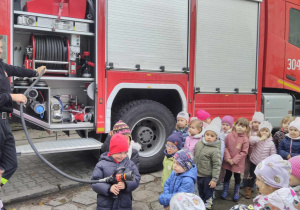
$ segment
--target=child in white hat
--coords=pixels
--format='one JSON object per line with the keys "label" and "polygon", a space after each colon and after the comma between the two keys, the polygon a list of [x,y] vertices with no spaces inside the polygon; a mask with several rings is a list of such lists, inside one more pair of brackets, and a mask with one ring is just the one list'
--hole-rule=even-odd
{"label": "child in white hat", "polygon": [[300,155],[300,119],[298,116],[295,120],[290,123],[289,128],[289,133],[285,135],[287,136],[280,142],[278,149],[278,153],[283,159],[287,160],[295,156]]}
{"label": "child in white hat", "polygon": [[182,145],[180,146],[184,147],[185,140],[188,136],[189,128],[189,114],[187,112],[183,111],[180,111],[177,116],[177,120],[176,124],[175,129],[172,133],[180,133],[182,136],[183,138]]}

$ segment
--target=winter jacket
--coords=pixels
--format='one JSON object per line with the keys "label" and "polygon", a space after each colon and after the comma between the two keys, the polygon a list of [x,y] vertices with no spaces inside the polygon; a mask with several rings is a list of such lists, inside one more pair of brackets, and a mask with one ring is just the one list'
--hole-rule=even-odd
{"label": "winter jacket", "polygon": [[257,136],[251,136],[249,139],[250,144],[253,148],[252,155],[251,153],[250,160],[253,164],[258,165],[261,161],[270,156],[273,154],[276,154],[276,150],[275,145],[273,141],[272,137],[269,138],[263,141],[259,139],[261,138]]}
{"label": "winter jacket", "polygon": [[[253,130],[251,125],[250,137],[253,136],[257,136],[257,135],[259,131],[260,130]],[[249,144],[249,148],[247,157],[249,160],[252,153],[253,149],[253,146]]]}
{"label": "winter jacket", "polygon": [[225,133],[221,131],[223,130],[221,130],[219,137],[221,141],[221,149],[222,161],[224,157],[225,145],[225,138],[231,131],[231,129],[229,133]]}
{"label": "winter jacket", "polygon": [[223,135],[224,135],[224,141],[225,139],[225,138],[228,134],[232,132],[232,129],[230,129],[226,132],[225,132],[222,130],[221,129],[220,136]]}
{"label": "winter jacket", "polygon": [[24,77],[35,77],[36,75],[36,71],[31,70],[20,67],[9,65],[3,62],[3,61],[0,57],[0,111],[3,112],[7,112],[12,113],[13,109],[13,103],[10,93],[11,95],[11,87],[9,79],[9,77],[13,76]]}
{"label": "winter jacket", "polygon": [[[232,131],[225,139],[225,145],[224,158],[222,166],[223,168],[231,171],[237,173],[242,173],[244,169],[245,165],[245,159],[248,153],[249,145],[249,140],[246,133],[240,134],[239,134],[234,131]],[[231,165],[227,162],[228,159],[232,159],[234,163],[235,164]]]}
{"label": "winter jacket", "polygon": [[182,147],[184,147],[184,145],[185,141],[188,136],[188,128],[189,130],[188,126],[183,129],[179,129],[177,125],[176,124],[176,129],[171,133],[178,133],[178,132],[182,134],[183,139],[182,143]]}
{"label": "winter jacket", "polygon": [[276,149],[277,149],[280,143],[285,137],[285,135],[289,132],[285,132],[283,128],[282,128],[274,134],[273,139],[274,143],[276,147]]}
{"label": "winter jacket", "polygon": [[293,157],[299,155],[300,155],[300,137],[294,138],[296,139],[291,139],[289,135],[290,134],[286,134],[286,136],[280,143],[278,149],[278,154],[281,155],[283,159],[287,159],[287,157],[290,153],[291,157]]}
{"label": "winter jacket", "polygon": [[[161,186],[163,190],[164,188],[165,182],[169,177],[173,170],[173,166],[174,154],[170,157],[167,157],[167,154],[164,158],[163,163],[163,169],[161,181]],[[167,153],[165,149],[165,154]]]}
{"label": "winter jacket", "polygon": [[300,199],[300,185],[296,186],[292,188],[295,192],[297,194],[299,201]]}
{"label": "winter jacket", "polygon": [[216,141],[211,143],[207,143],[204,138],[196,144],[195,149],[194,160],[197,167],[197,176],[200,177],[212,177],[212,180],[216,182],[218,181],[221,168],[222,161],[221,152],[221,140],[219,139]]}
{"label": "winter jacket", "polygon": [[91,185],[93,190],[97,193],[97,210],[112,210],[110,209],[131,210],[132,208],[132,193],[139,185],[141,177],[137,168],[135,164],[126,157],[121,163],[116,163],[112,157],[106,155],[109,153],[104,153],[101,157],[94,170],[91,179],[94,180],[98,180],[106,177],[110,177],[115,171],[119,167],[124,167],[126,168],[125,172],[129,172],[129,171],[133,170],[136,178],[132,181],[125,181],[126,188],[119,193],[118,198],[113,198],[113,194],[110,191],[112,184],[106,183],[97,183]]}
{"label": "winter jacket", "polygon": [[194,149],[197,142],[200,141],[204,134],[204,130],[202,130],[202,132],[198,134],[193,136],[189,135],[186,139],[185,141],[184,148],[188,150],[193,154],[194,154]]}
{"label": "winter jacket", "polygon": [[173,171],[170,176],[166,181],[163,191],[163,192],[159,197],[159,203],[165,207],[169,206],[171,198],[177,193],[182,192],[190,193],[194,193],[195,188],[195,184],[197,180],[197,168],[195,164],[193,164],[193,168],[181,174],[177,174]]}
{"label": "winter jacket", "polygon": [[[139,170],[139,164],[140,166],[139,159],[139,152],[141,148],[141,145],[133,140],[132,140],[128,150],[128,156],[129,158],[137,167]],[[109,152],[110,141],[112,136],[108,135],[107,136],[107,137],[101,148],[101,153]]]}
{"label": "winter jacket", "polygon": [[253,205],[255,210],[264,210],[268,209],[273,210],[295,210],[300,209],[300,203],[298,198],[293,189],[289,188],[281,188],[272,193],[268,195],[258,195],[258,196],[254,198],[254,205]]}

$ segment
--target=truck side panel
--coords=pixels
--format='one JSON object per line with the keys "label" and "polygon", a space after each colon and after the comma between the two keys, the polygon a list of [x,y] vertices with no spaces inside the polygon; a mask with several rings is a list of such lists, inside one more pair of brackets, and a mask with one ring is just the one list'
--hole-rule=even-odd
{"label": "truck side panel", "polygon": [[7,43],[3,43],[4,47],[8,47],[2,52],[7,54],[6,61],[4,61],[11,65],[11,42],[12,40],[10,39],[11,35],[11,30],[10,26],[11,18],[11,1],[9,0],[0,0],[0,20],[1,18],[0,25],[0,35],[2,35],[6,36],[3,41]]}

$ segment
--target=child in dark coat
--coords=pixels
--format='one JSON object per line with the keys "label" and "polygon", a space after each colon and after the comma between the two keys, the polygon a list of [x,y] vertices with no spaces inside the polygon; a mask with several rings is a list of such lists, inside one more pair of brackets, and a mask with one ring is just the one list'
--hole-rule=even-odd
{"label": "child in dark coat", "polygon": [[179,113],[178,113],[177,117],[177,121],[175,129],[172,133],[180,133],[182,135],[183,139],[181,147],[184,147],[185,140],[188,136],[189,126],[188,121],[189,123],[189,114],[187,112],[183,111]]}
{"label": "child in dark coat", "polygon": [[[133,171],[135,175],[135,179],[133,181],[119,182],[116,184],[101,183],[91,184],[92,188],[97,194],[97,210],[132,210],[132,193],[138,186],[141,178],[138,170],[135,164],[131,161],[129,159],[127,155],[129,145],[127,139],[124,135],[116,134],[111,138],[109,150],[109,153],[104,153],[101,157],[94,170],[91,179],[94,180],[98,180],[113,175],[116,169],[120,167],[124,167],[126,168],[125,172]],[[114,194],[118,196],[117,198],[113,198]]]}

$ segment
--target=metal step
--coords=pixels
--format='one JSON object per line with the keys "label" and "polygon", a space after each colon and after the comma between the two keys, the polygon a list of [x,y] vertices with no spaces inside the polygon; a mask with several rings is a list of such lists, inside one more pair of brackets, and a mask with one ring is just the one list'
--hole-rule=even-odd
{"label": "metal step", "polygon": [[[53,141],[36,143],[34,144],[37,149],[41,154],[58,153],[69,152],[74,151],[91,150],[100,149],[102,145],[102,143],[92,138],[82,138],[80,139],[61,140]],[[16,147],[17,153],[18,156],[25,155],[34,155],[35,153],[31,147],[30,145],[21,145],[23,146],[18,146]]]}

